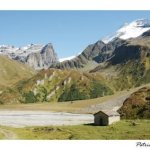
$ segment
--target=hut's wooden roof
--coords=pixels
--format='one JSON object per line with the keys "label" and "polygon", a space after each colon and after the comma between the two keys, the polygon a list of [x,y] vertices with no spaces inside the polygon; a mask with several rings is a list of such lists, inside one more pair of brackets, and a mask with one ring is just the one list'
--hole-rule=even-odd
{"label": "hut's wooden roof", "polygon": [[99,113],[103,113],[107,115],[108,116],[120,116],[120,115],[117,111],[107,110],[101,110],[99,111],[94,113],[94,115],[98,114]]}

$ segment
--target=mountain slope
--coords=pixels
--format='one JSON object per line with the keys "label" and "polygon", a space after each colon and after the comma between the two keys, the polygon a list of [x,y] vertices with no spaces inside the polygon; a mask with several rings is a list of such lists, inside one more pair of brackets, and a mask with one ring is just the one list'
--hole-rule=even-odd
{"label": "mountain slope", "polygon": [[54,69],[50,69],[46,70],[41,71],[36,75],[30,79],[25,81],[20,82],[13,88],[5,90],[1,95],[0,93],[0,101],[3,103],[27,103],[42,102],[49,101],[47,102],[58,101],[69,101],[87,99],[99,97],[106,95],[108,95],[113,94],[113,90],[109,87],[103,78],[98,74],[93,74],[85,73],[73,70],[63,70],[65,71]]}
{"label": "mountain slope", "polygon": [[112,56],[110,59],[94,68],[89,72],[99,72],[109,80],[110,80],[110,84],[113,84],[113,88],[114,86],[116,90],[124,90],[122,89],[138,86],[145,83],[150,82],[149,73],[150,75],[150,35],[148,30],[147,32],[143,32],[145,33],[139,37],[127,40],[113,51]]}
{"label": "mountain slope", "polygon": [[1,55],[0,56],[0,87],[1,91],[4,87],[9,87],[21,80],[26,79],[30,77],[34,74],[33,70],[25,65],[14,60],[12,60],[5,56]]}

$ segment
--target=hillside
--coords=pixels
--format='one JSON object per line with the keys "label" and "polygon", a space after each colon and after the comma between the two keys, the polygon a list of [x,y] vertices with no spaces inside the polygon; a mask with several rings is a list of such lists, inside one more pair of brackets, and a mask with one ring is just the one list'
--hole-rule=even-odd
{"label": "hillside", "polygon": [[1,92],[5,87],[10,87],[14,84],[21,80],[29,78],[33,75],[34,75],[34,71],[30,68],[25,65],[14,60],[10,59],[7,57],[0,55],[0,88]]}
{"label": "hillside", "polygon": [[33,77],[32,78],[25,81],[21,81],[13,88],[9,89],[9,88],[0,95],[0,99],[2,103],[28,103],[43,102],[47,102],[58,101],[60,102],[65,101],[69,101],[87,99],[93,98],[100,97],[107,95],[113,94],[113,90],[109,87],[101,75],[92,73],[94,74],[85,73],[73,70],[64,70],[64,71],[56,69],[50,69],[46,70],[43,70]]}
{"label": "hillside", "polygon": [[125,100],[122,107],[120,108],[119,113],[120,113],[122,118],[131,119],[138,119],[136,118],[149,119],[150,117],[150,87],[144,87],[137,91],[132,94],[131,95],[130,97]]}
{"label": "hillside", "polygon": [[121,45],[115,49],[112,55],[113,55],[110,59],[105,62],[100,64],[89,72],[97,72],[101,73],[101,75],[105,76],[106,79],[109,80],[113,87],[117,90],[121,90],[139,86],[146,83],[150,82],[149,74],[150,72],[150,38],[148,34],[146,35],[148,36],[143,35],[137,38],[131,39],[126,41]]}
{"label": "hillside", "polygon": [[119,82],[122,83],[123,86],[120,85],[120,89],[126,88],[130,88],[136,86],[136,87],[142,84],[146,84],[146,83],[150,82],[149,73],[150,75],[150,38],[149,36],[147,37],[141,37],[134,39],[128,41],[128,44],[124,45],[116,50],[116,55],[110,62],[114,65],[115,63],[115,65],[119,63],[120,65],[120,67],[118,67],[120,70],[118,77],[119,77],[117,81],[119,84]]}

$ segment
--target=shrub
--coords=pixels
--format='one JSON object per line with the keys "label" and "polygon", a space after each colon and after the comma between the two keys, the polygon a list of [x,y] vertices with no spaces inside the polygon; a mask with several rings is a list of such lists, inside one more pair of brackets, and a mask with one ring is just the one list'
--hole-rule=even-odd
{"label": "shrub", "polygon": [[39,87],[38,90],[38,92],[36,96],[37,101],[42,102],[47,101],[47,90],[43,87]]}
{"label": "shrub", "polygon": [[34,97],[34,93],[31,91],[27,92],[29,93],[24,93],[23,95],[24,99],[23,103],[35,103],[37,101],[35,95]]}
{"label": "shrub", "polygon": [[87,94],[88,93],[82,92],[84,91],[81,92],[77,86],[76,84],[72,84],[70,88],[66,88],[62,94],[59,98],[58,101],[66,101],[79,100],[88,99],[89,98]]}
{"label": "shrub", "polygon": [[93,86],[90,94],[91,98],[95,98],[104,96],[105,95],[109,95],[113,94],[113,91],[109,88],[104,85],[100,84],[102,83],[93,82]]}

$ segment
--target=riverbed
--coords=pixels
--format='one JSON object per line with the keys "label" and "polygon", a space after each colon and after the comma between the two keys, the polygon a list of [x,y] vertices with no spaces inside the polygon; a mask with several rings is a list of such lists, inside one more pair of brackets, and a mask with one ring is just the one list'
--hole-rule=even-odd
{"label": "riverbed", "polygon": [[0,125],[4,126],[19,127],[36,126],[53,126],[72,125],[76,125],[93,123],[94,122],[94,118],[92,114],[78,114],[61,112],[57,112],[39,111],[22,111],[4,110],[0,110]]}

